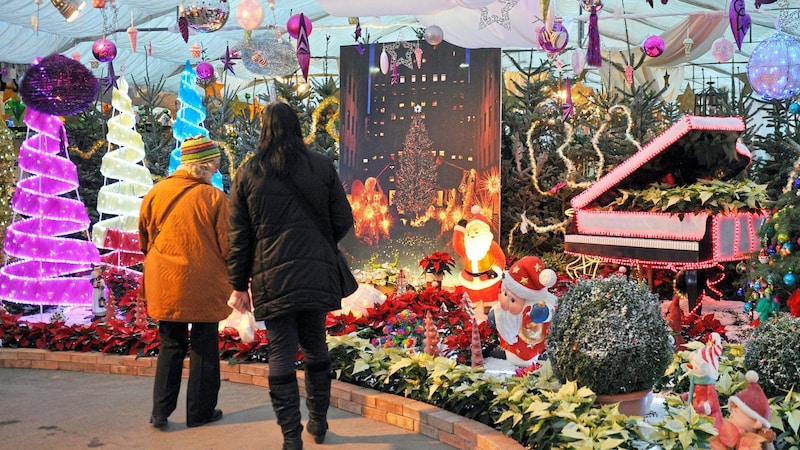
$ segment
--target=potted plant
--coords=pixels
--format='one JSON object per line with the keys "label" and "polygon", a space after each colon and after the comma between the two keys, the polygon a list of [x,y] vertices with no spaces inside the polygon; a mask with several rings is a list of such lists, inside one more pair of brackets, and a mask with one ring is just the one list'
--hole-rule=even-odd
{"label": "potted plant", "polygon": [[423,269],[423,274],[425,275],[427,287],[432,287],[437,288],[441,287],[441,283],[445,274],[450,274],[452,269],[455,265],[455,260],[448,252],[435,252],[434,253],[423,258],[419,264]]}
{"label": "potted plant", "polygon": [[632,281],[618,274],[611,277],[579,280],[562,295],[554,312],[545,347],[555,375],[561,382],[574,381],[596,393],[598,403],[620,403],[620,412],[631,415],[645,415],[649,409],[653,385],[663,376],[673,357],[673,346],[670,339],[670,330],[660,311],[658,296],[650,292],[646,285]]}
{"label": "potted plant", "polygon": [[755,370],[759,375],[759,382],[767,396],[774,397],[782,395],[789,391],[800,392],[800,381],[797,376],[800,371],[800,323],[800,317],[794,317],[786,313],[779,313],[769,320],[763,320],[752,330],[744,344],[744,364],[747,370]]}

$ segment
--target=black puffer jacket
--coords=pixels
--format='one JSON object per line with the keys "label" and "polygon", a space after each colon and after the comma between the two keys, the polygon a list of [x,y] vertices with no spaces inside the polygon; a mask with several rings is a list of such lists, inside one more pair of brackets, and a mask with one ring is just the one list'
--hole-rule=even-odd
{"label": "black puffer jacket", "polygon": [[329,221],[333,236],[333,242],[339,242],[353,226],[352,211],[340,180],[330,158],[314,152],[307,152],[308,158],[301,158],[292,180],[315,210],[317,217],[310,217],[289,186],[274,178],[269,179],[259,169],[256,161],[252,159],[240,167],[233,182],[230,203],[230,228],[229,281],[234,290],[245,291],[252,276],[251,291],[257,320],[274,319],[286,313],[308,310],[333,310],[341,308],[341,296],[337,268],[331,238],[323,237],[315,222],[321,219]]}

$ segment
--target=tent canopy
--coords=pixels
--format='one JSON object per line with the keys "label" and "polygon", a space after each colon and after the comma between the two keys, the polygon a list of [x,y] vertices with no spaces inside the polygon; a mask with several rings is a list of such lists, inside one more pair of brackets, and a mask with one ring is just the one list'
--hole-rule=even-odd
{"label": "tent canopy", "polygon": [[[570,76],[574,52],[586,53],[589,15],[578,0],[290,0],[183,0],[183,4],[214,7],[221,2],[229,5],[230,16],[221,30],[205,34],[193,30],[185,43],[178,28],[179,9],[174,2],[157,0],[108,0],[105,8],[94,8],[89,0],[78,18],[68,24],[50,1],[12,0],[5,3],[0,19],[0,33],[4,46],[0,59],[5,82],[20,77],[33,58],[54,53],[77,57],[89,67],[94,60],[92,43],[105,36],[115,42],[119,53],[113,63],[117,73],[141,84],[147,74],[153,80],[164,79],[166,92],[176,92],[186,60],[195,65],[202,60],[191,55],[191,45],[201,45],[203,58],[211,62],[220,76],[227,49],[244,59],[234,59],[234,75],[227,71],[224,80],[228,88],[256,94],[268,91],[268,81],[276,76],[298,74],[295,58],[296,41],[287,34],[286,25],[291,16],[302,12],[313,23],[309,41],[311,56],[310,78],[338,75],[339,46],[356,44],[354,37],[356,17],[360,22],[363,38],[372,43],[392,43],[398,41],[417,41],[424,30],[433,24],[441,28],[445,41],[467,48],[503,48],[505,65],[513,71],[510,58],[535,65],[550,56],[539,47],[537,30],[543,26],[542,7],[548,7],[562,22],[570,37],[566,49],[556,56],[564,65],[565,74]],[[738,91],[751,53],[761,41],[775,33],[776,19],[782,18],[782,31],[798,37],[800,9],[789,6],[790,0],[778,0],[755,9],[755,0],[731,0],[745,6],[753,24],[731,60],[720,64],[710,52],[712,43],[720,38],[735,41],[728,20],[729,2],[718,0],[671,0],[666,2],[643,0],[589,0],[604,5],[597,18],[604,57],[619,61],[641,53],[640,46],[648,36],[663,36],[668,47],[662,56],[650,58],[636,74],[638,79],[653,79],[663,86],[665,73],[670,75],[672,87],[685,85],[684,76],[696,92],[702,89],[705,81],[717,81],[717,86],[732,86]],[[265,10],[262,25],[251,33],[251,46],[245,46],[245,33],[236,18],[240,3],[256,1]],[[606,63],[602,68],[587,68],[586,84],[600,86],[615,71]],[[132,26],[139,30],[136,51],[132,49],[126,29]],[[100,78],[107,73],[106,64],[94,64],[93,71]],[[693,40],[692,50],[686,56],[682,46],[687,37]],[[38,30],[33,29],[32,20],[38,21]],[[279,32],[284,43],[279,45]]]}

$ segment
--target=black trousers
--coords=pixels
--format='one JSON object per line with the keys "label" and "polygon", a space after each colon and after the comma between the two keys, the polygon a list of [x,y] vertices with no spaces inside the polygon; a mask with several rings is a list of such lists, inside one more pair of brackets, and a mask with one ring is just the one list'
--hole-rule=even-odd
{"label": "black trousers", "polygon": [[189,332],[189,323],[159,321],[159,332],[161,341],[154,382],[152,415],[166,418],[176,409],[181,383],[183,363],[191,345],[186,409],[187,423],[198,423],[208,419],[212,415],[217,403],[220,386],[220,367],[218,322],[199,322],[191,323],[191,340]]}
{"label": "black trousers", "polygon": [[302,311],[281,316],[277,319],[265,321],[266,335],[268,342],[270,376],[280,377],[294,374],[298,350],[298,345],[303,355],[303,361],[306,366],[324,366],[330,362],[330,357],[326,341],[327,333],[326,326],[327,311]]}

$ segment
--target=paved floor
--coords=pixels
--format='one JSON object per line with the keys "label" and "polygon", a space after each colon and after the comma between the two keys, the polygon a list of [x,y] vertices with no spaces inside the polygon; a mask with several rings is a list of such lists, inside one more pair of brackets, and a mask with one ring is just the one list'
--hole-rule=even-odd
{"label": "paved floor", "polygon": [[[170,423],[164,431],[154,428],[148,423],[152,401],[152,378],[52,370],[0,368],[0,447],[10,449],[83,449],[87,448],[124,449],[281,449],[282,441],[266,388],[229,382],[222,382],[218,407],[224,411],[224,417],[218,422],[195,428],[187,428],[185,422],[185,378],[178,408],[169,419]],[[304,431],[304,449],[353,450],[444,450],[453,448],[431,438],[331,407],[329,414],[329,430],[324,444],[319,445]],[[308,412],[303,404],[302,411],[304,422]]]}

